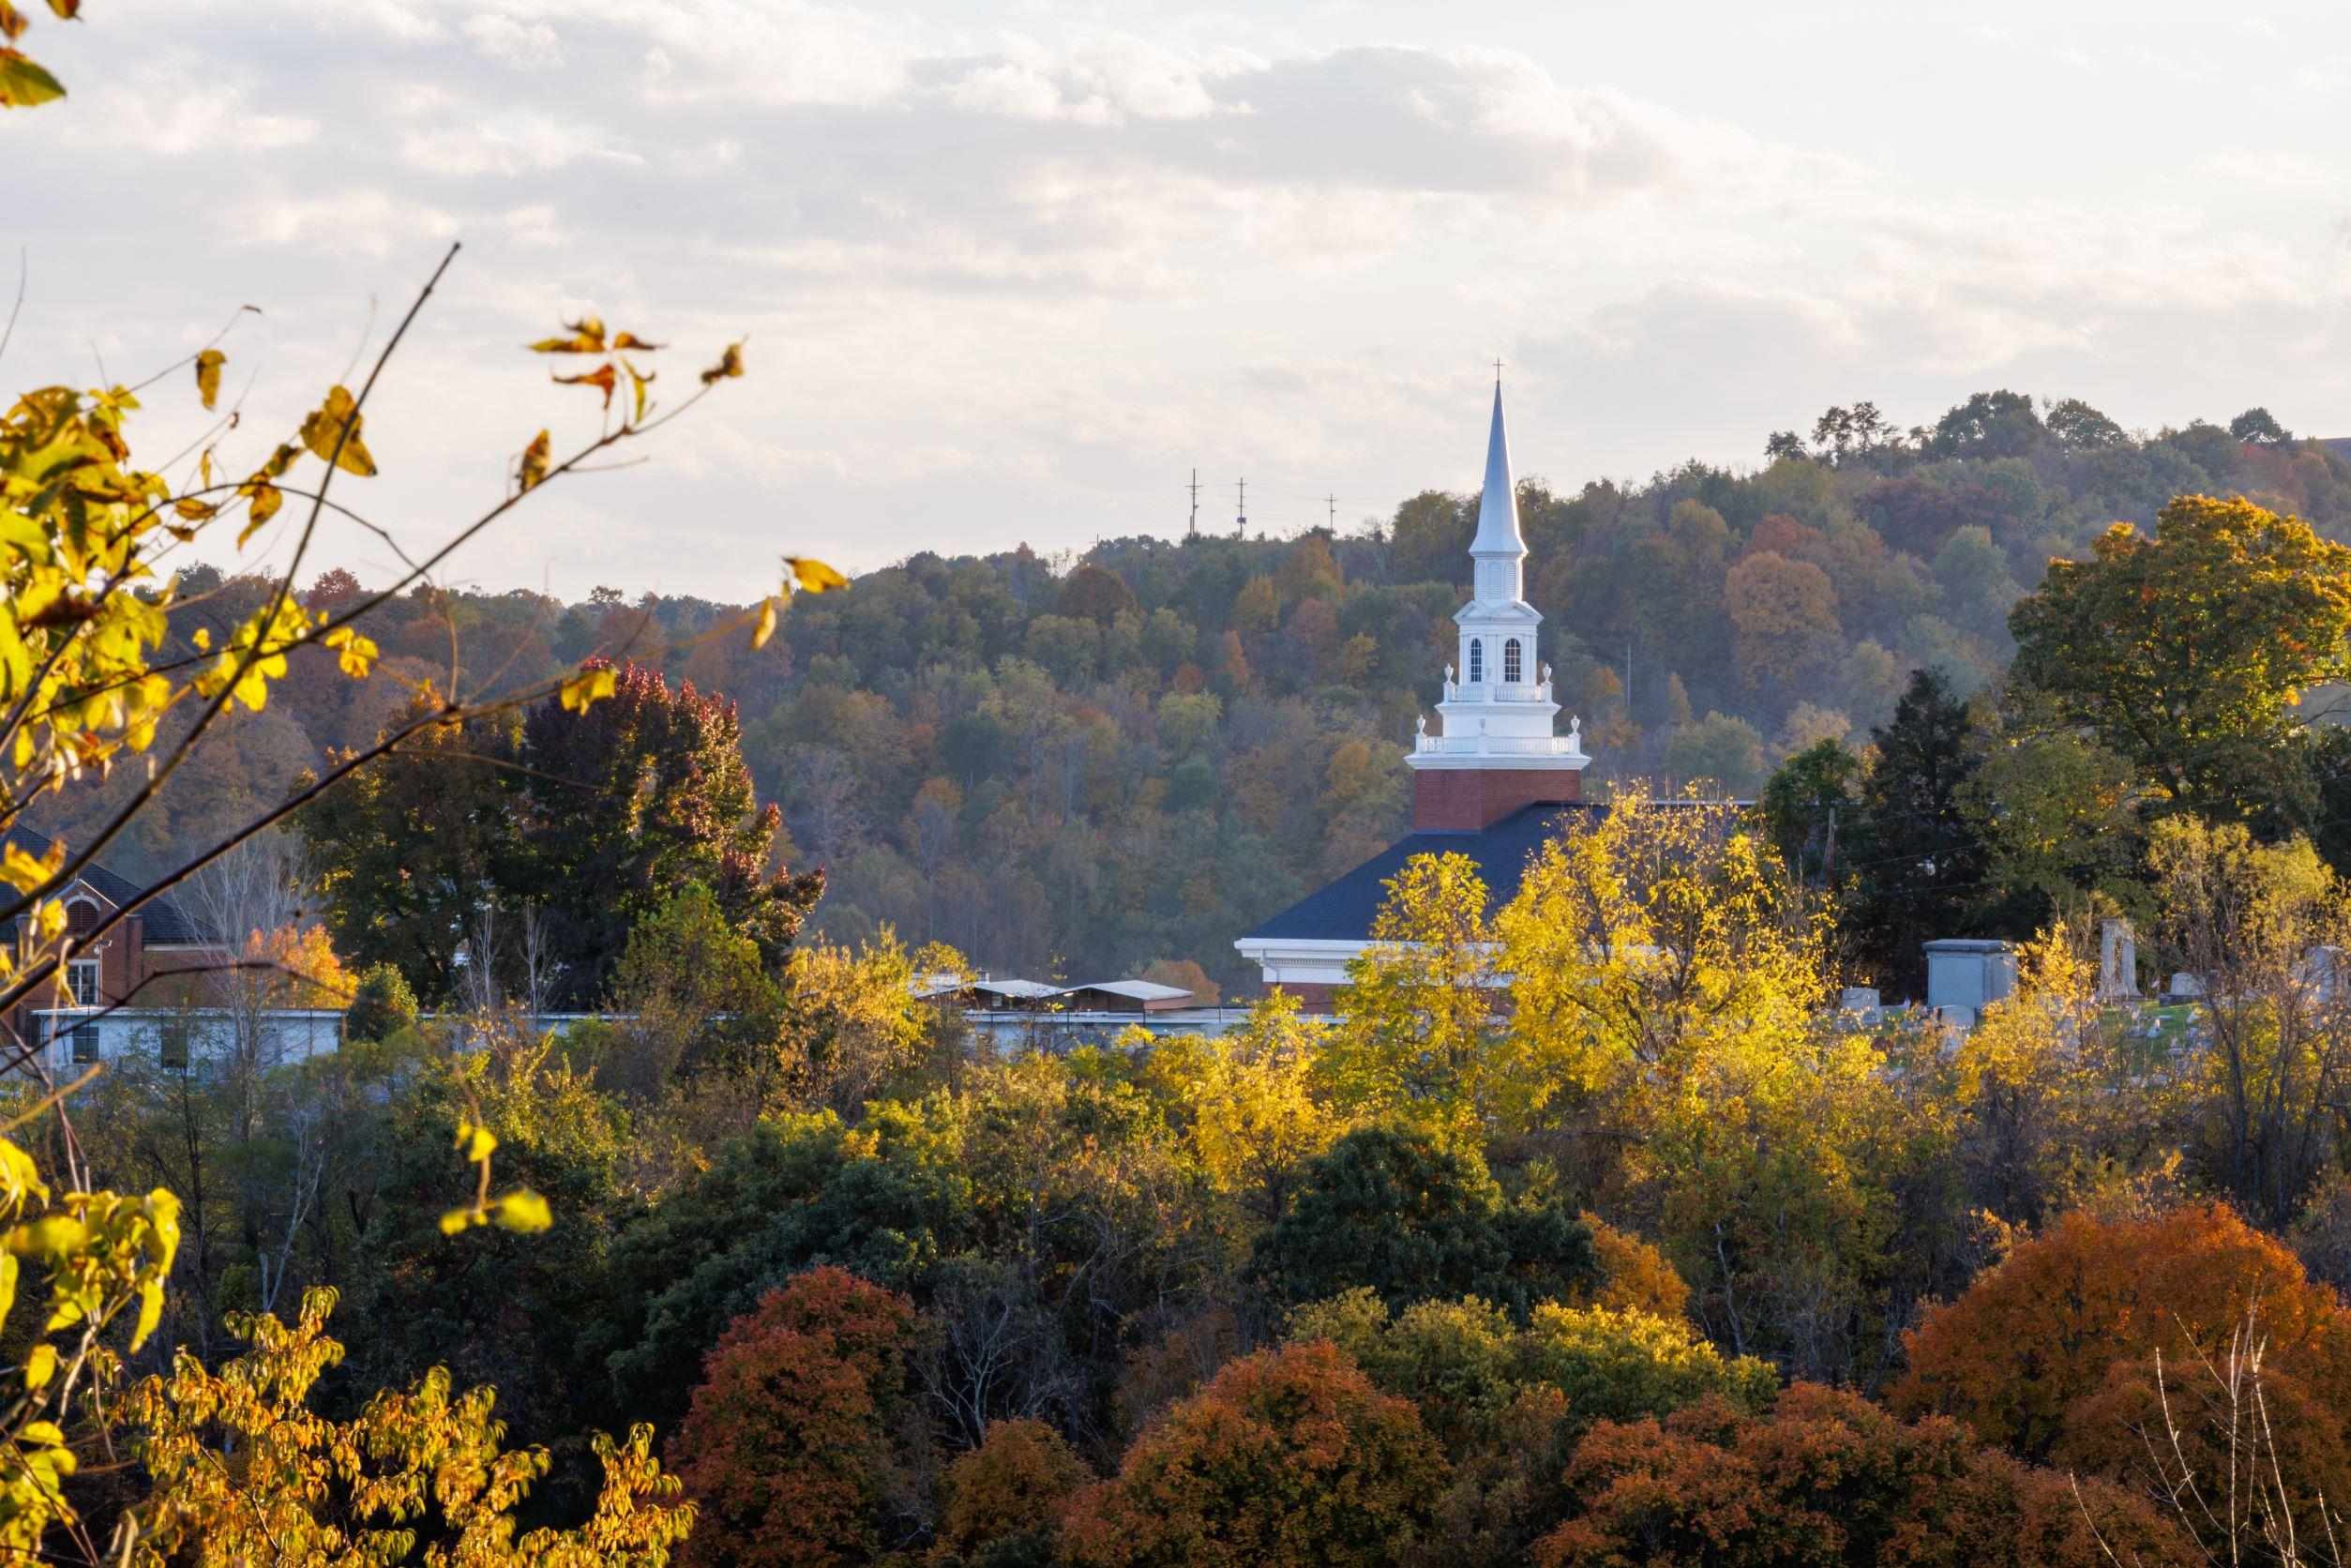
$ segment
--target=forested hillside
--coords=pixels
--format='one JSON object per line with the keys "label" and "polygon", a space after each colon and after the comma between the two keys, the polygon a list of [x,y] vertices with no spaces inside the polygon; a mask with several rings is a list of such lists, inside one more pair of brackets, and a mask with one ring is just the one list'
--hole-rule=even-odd
{"label": "forested hillside", "polygon": [[[389,671],[468,690],[520,683],[600,651],[734,701],[758,795],[783,807],[791,866],[829,871],[815,927],[851,942],[890,924],[909,942],[944,941],[995,970],[1078,977],[1138,972],[1154,960],[1194,958],[1228,986],[1247,980],[1228,943],[1250,925],[1394,837],[1409,796],[1402,751],[1452,650],[1450,616],[1464,597],[1476,495],[1429,490],[1360,530],[1284,539],[1119,537],[1069,561],[1019,550],[972,558],[921,554],[824,596],[797,598],[764,648],[699,638],[732,607],[604,591],[569,607],[529,592],[416,594],[370,618]],[[1971,396],[1931,426],[1898,432],[1868,404],[1828,411],[1808,437],[1774,434],[1757,471],[1685,467],[1641,484],[1521,482],[1530,585],[1564,707],[1582,717],[1597,779],[1711,780],[1747,796],[1786,753],[1886,721],[1913,668],[1937,667],[1963,695],[2001,670],[2012,653],[2006,613],[2052,556],[2076,556],[2113,520],[2148,523],[2175,494],[2241,494],[2351,539],[2351,462],[2324,442],[2295,440],[2264,414],[2132,436],[2087,405],[1997,392]],[[243,719],[115,858],[133,875],[165,867],[190,830],[229,821],[339,749],[370,739],[403,696],[393,684],[338,682],[324,652],[306,649],[270,708]],[[202,580],[174,630],[232,626],[260,599],[264,582]],[[70,792],[47,825],[74,830],[119,780]],[[1545,432],[1517,431],[1521,466],[1541,471]],[[323,603],[357,586],[335,572],[309,590]],[[744,562],[746,599],[772,570]]]}

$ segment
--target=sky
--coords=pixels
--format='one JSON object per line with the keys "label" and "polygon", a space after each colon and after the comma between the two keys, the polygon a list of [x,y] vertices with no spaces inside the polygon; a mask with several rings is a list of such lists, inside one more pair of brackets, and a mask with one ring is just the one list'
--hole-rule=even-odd
{"label": "sky", "polygon": [[[0,119],[0,306],[22,256],[25,304],[1,369],[13,386],[138,379],[202,344],[249,302],[223,346],[243,443],[263,450],[384,337],[453,239],[464,249],[370,402],[367,435],[383,471],[344,496],[413,550],[494,505],[514,455],[544,425],[562,445],[594,434],[596,402],[519,347],[582,311],[670,345],[656,393],[680,397],[725,342],[745,338],[748,373],[632,451],[641,463],[550,485],[454,559],[445,581],[579,596],[597,585],[744,601],[774,590],[784,553],[869,570],[917,551],[1078,550],[1105,536],[1183,534],[1197,470],[1202,529],[1230,530],[1243,476],[1252,534],[1361,523],[1423,489],[1477,485],[1494,359],[1503,359],[1516,467],[1564,488],[1700,461],[1752,467],[1767,435],[1861,398],[1908,426],[1986,386],[2087,400],[2134,430],[2268,407],[2298,433],[2351,432],[2351,6],[1981,1],[1965,7],[1810,3],[1260,3],[1240,11],[1044,1],[851,7],[791,0],[87,0],[75,25],[38,8],[24,46],[68,84],[67,101]],[[134,432],[142,452],[172,452],[203,428],[189,384],[158,384]],[[372,585],[392,575],[390,549],[347,526],[320,548]]]}

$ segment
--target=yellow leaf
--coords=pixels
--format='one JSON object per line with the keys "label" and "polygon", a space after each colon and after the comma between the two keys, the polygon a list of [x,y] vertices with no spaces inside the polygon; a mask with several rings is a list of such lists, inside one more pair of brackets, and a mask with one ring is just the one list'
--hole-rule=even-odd
{"label": "yellow leaf", "polygon": [[360,476],[371,476],[378,471],[360,436],[364,421],[350,392],[340,384],[331,388],[320,409],[306,417],[298,432],[305,446],[323,459],[332,459],[337,466]]}
{"label": "yellow leaf", "polygon": [[23,892],[29,892],[49,881],[63,864],[64,844],[53,841],[45,856],[36,859],[12,839],[0,849],[0,877]]}
{"label": "yellow leaf", "polygon": [[801,590],[811,593],[821,593],[849,586],[849,580],[842,573],[825,563],[811,558],[789,557],[783,559]]}
{"label": "yellow leaf", "polygon": [[546,479],[551,461],[551,448],[550,432],[543,429],[523,451],[520,467],[520,489],[526,492]]}
{"label": "yellow leaf", "polygon": [[57,1360],[56,1349],[49,1343],[41,1343],[34,1347],[27,1359],[23,1371],[24,1385],[29,1390],[39,1389],[48,1383],[53,1375]]}
{"label": "yellow leaf", "polygon": [[479,1212],[472,1209],[460,1208],[447,1211],[440,1217],[439,1228],[445,1235],[453,1236],[482,1221]]}
{"label": "yellow leaf", "polygon": [[615,351],[635,350],[645,352],[658,352],[664,345],[644,340],[628,332],[623,331],[614,338],[611,346]]}
{"label": "yellow leaf", "polygon": [[60,1258],[81,1247],[88,1239],[87,1228],[81,1221],[65,1214],[52,1214],[15,1228],[5,1239],[6,1250],[20,1256],[34,1255],[53,1259]]}
{"label": "yellow leaf", "polygon": [[16,50],[0,47],[0,108],[29,108],[62,98],[66,94],[62,84],[49,71]]}
{"label": "yellow leaf", "polygon": [[217,515],[218,507],[211,504],[190,497],[184,497],[175,501],[173,508],[177,516],[186,520],[195,521],[207,520]]}
{"label": "yellow leaf", "polygon": [[210,630],[204,627],[197,627],[191,634],[191,643],[199,652],[208,650],[211,644]]}
{"label": "yellow leaf", "polygon": [[326,646],[339,651],[339,665],[343,673],[354,679],[365,678],[369,672],[373,662],[379,656],[378,646],[369,639],[357,633],[348,626],[339,626],[326,633],[323,641]]}
{"label": "yellow leaf", "polygon": [[12,42],[21,36],[28,24],[23,15],[7,0],[0,0],[0,38]]}
{"label": "yellow leaf", "polygon": [[549,1229],[551,1224],[551,1214],[548,1201],[529,1188],[520,1188],[497,1199],[493,1206],[495,1222],[508,1229],[522,1233],[535,1233]]}
{"label": "yellow leaf", "polygon": [[532,352],[550,354],[601,354],[606,352],[606,329],[599,317],[589,314],[578,322],[565,324],[565,329],[574,335],[567,338],[550,338],[528,345]]}
{"label": "yellow leaf", "polygon": [[199,353],[195,361],[195,374],[203,407],[208,411],[216,407],[226,355],[215,349],[207,349]]}
{"label": "yellow leaf", "polygon": [[490,1158],[497,1146],[498,1139],[489,1129],[467,1123],[461,1123],[458,1126],[455,1146],[464,1153],[464,1158],[468,1163],[478,1164]]}
{"label": "yellow leaf", "polygon": [[777,622],[776,600],[771,596],[761,604],[759,621],[752,637],[751,647],[755,650],[761,648],[772,636]]}
{"label": "yellow leaf", "polygon": [[134,1327],[130,1349],[135,1351],[141,1348],[159,1324],[164,1304],[164,1290],[160,1281],[148,1281],[140,1287],[141,1304],[139,1317]]}
{"label": "yellow leaf", "polygon": [[719,362],[700,374],[703,385],[711,384],[721,379],[736,378],[743,375],[742,344],[740,340],[727,346]]}
{"label": "yellow leaf", "polygon": [[560,693],[560,704],[565,711],[583,712],[595,701],[610,697],[616,689],[617,672],[612,667],[605,666],[580,671],[564,682]]}

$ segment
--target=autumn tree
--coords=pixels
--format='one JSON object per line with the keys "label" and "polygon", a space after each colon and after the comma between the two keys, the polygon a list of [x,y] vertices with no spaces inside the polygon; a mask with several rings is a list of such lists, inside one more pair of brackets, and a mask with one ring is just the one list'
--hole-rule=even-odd
{"label": "autumn tree", "polygon": [[1937,1417],[1907,1425],[1848,1392],[1799,1382],[1759,1415],[1711,1399],[1663,1418],[1597,1426],[1578,1446],[1565,1474],[1574,1515],[1538,1542],[1530,1560],[1545,1568],[1595,1568],[1637,1561],[1685,1564],[1692,1568],[1749,1568],[1756,1564],[1868,1564],[1887,1568],[1964,1562],[2027,1568],[2091,1568],[2112,1561],[2184,1565],[2204,1560],[2185,1534],[2142,1498],[2094,1481],[2077,1483],[1981,1447],[1958,1423]]}
{"label": "autumn tree", "polygon": [[1446,1465],[1410,1402],[1379,1393],[1345,1354],[1324,1340],[1269,1349],[1230,1363],[1198,1395],[1181,1402],[1128,1450],[1116,1475],[1078,1494],[1061,1534],[1062,1553],[1077,1568],[1279,1568],[1291,1564],[1395,1564],[1432,1519],[1435,1496],[1446,1479]]}
{"label": "autumn tree", "polygon": [[2351,677],[2351,550],[2320,537],[2305,523],[2248,502],[2189,495],[2163,508],[2152,536],[2118,523],[2093,542],[2087,562],[2052,561],[2042,586],[2018,602],[2012,615],[2017,676],[2052,697],[2066,720],[2087,727],[2177,804],[2210,818],[2273,825],[2293,808],[2300,787],[2295,749],[2304,731],[2298,705],[2305,691]]}
{"label": "autumn tree", "polygon": [[2273,1225],[2284,1225],[2341,1146],[2347,1128],[2340,1108],[2351,1071],[2351,1003],[2334,972],[2347,932],[2343,888],[2305,839],[2260,845],[2243,824],[2173,819],[2158,823],[2150,838],[2149,858],[2158,903],[2157,950],[2172,966],[2196,976],[2208,993],[2199,1021],[2205,1045],[2180,1065],[2190,1091],[2191,1148],[2212,1176],[2248,1212]]}
{"label": "autumn tree", "polygon": [[150,1378],[129,1389],[119,1415],[133,1455],[154,1482],[154,1494],[137,1505],[126,1561],[148,1568],[173,1563],[405,1561],[427,1540],[437,1560],[473,1564],[664,1563],[694,1522],[693,1507],[674,1501],[679,1486],[653,1455],[653,1428],[640,1425],[621,1442],[596,1433],[591,1445],[603,1473],[588,1518],[574,1527],[520,1530],[518,1517],[550,1462],[546,1448],[507,1449],[490,1388],[458,1389],[445,1370],[435,1366],[412,1386],[379,1390],[348,1420],[328,1419],[307,1408],[318,1379],[340,1361],[343,1349],[323,1332],[336,1297],[324,1289],[308,1293],[292,1323],[264,1314],[236,1318],[233,1325],[251,1348],[215,1373],[184,1352],[167,1377]]}
{"label": "autumn tree", "polygon": [[906,1542],[916,1503],[916,1469],[897,1429],[905,1406],[905,1346],[914,1319],[906,1300],[836,1268],[821,1266],[771,1291],[721,1334],[671,1446],[675,1471],[699,1510],[687,1562],[806,1568],[862,1562]]}
{"label": "autumn tree", "polygon": [[1741,676],[1750,688],[1773,690],[1799,673],[1817,650],[1833,645],[1840,633],[1835,592],[1827,574],[1816,565],[1767,550],[1750,554],[1730,568],[1725,586],[1724,606],[1737,629],[1737,656]]}
{"label": "autumn tree", "polygon": [[1909,1368],[1888,1393],[1898,1412],[1939,1411],[1964,1421],[1983,1439],[2037,1460],[2060,1452],[2082,1402],[2099,1394],[2118,1366],[2135,1374],[2159,1350],[2175,1368],[2223,1351],[2248,1313],[2257,1309],[2273,1367],[2291,1374],[2339,1423],[2351,1396],[2351,1320],[2331,1289],[2310,1281],[2292,1254],[2222,1205],[2193,1204],[2152,1215],[2107,1218],[2077,1212],[2015,1249],[1954,1300],[1930,1310],[1906,1338]]}
{"label": "autumn tree", "polygon": [[1340,1026],[1320,1052],[1321,1071],[1334,1096],[1366,1115],[1418,1108],[1459,1108],[1484,1119],[1499,1112],[1488,1074],[1488,1050],[1499,977],[1488,923],[1488,894],[1475,862],[1461,853],[1413,856],[1389,882],[1365,951],[1349,962],[1347,988],[1340,993]]}
{"label": "autumn tree", "polygon": [[534,777],[530,814],[521,835],[532,886],[550,889],[547,915],[560,976],[556,994],[582,1006],[599,996],[633,923],[678,887],[696,881],[709,888],[736,928],[754,942],[770,968],[778,968],[822,885],[821,877],[793,876],[771,864],[782,820],[777,807],[757,807],[732,701],[683,686],[673,688],[656,670],[630,663],[610,671],[610,698],[586,707],[544,701],[525,714],[519,752]]}
{"label": "autumn tree", "polygon": [[978,1446],[957,1456],[944,1470],[938,1523],[928,1560],[942,1568],[967,1563],[972,1568],[1013,1568],[1021,1563],[1049,1564],[1053,1534],[1070,1498],[1092,1477],[1085,1465],[1057,1430],[1032,1418],[990,1423]]}

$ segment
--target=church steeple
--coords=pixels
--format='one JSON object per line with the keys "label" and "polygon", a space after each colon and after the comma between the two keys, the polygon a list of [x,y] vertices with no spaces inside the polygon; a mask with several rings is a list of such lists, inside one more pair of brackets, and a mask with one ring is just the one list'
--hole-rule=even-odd
{"label": "church steeple", "polygon": [[1475,565],[1473,594],[1480,600],[1514,600],[1521,597],[1522,564],[1527,551],[1518,520],[1514,479],[1510,464],[1501,389],[1498,373],[1495,390],[1486,464],[1477,530],[1469,549]]}
{"label": "church steeple", "polygon": [[1457,612],[1458,659],[1446,672],[1439,734],[1421,731],[1408,762],[1415,772],[1415,826],[1439,830],[1483,827],[1522,806],[1579,800],[1581,769],[1590,761],[1581,748],[1580,725],[1558,736],[1550,669],[1539,658],[1537,631],[1542,616],[1523,597],[1524,538],[1520,532],[1498,370],[1478,526],[1469,549],[1473,568],[1471,597]]}

